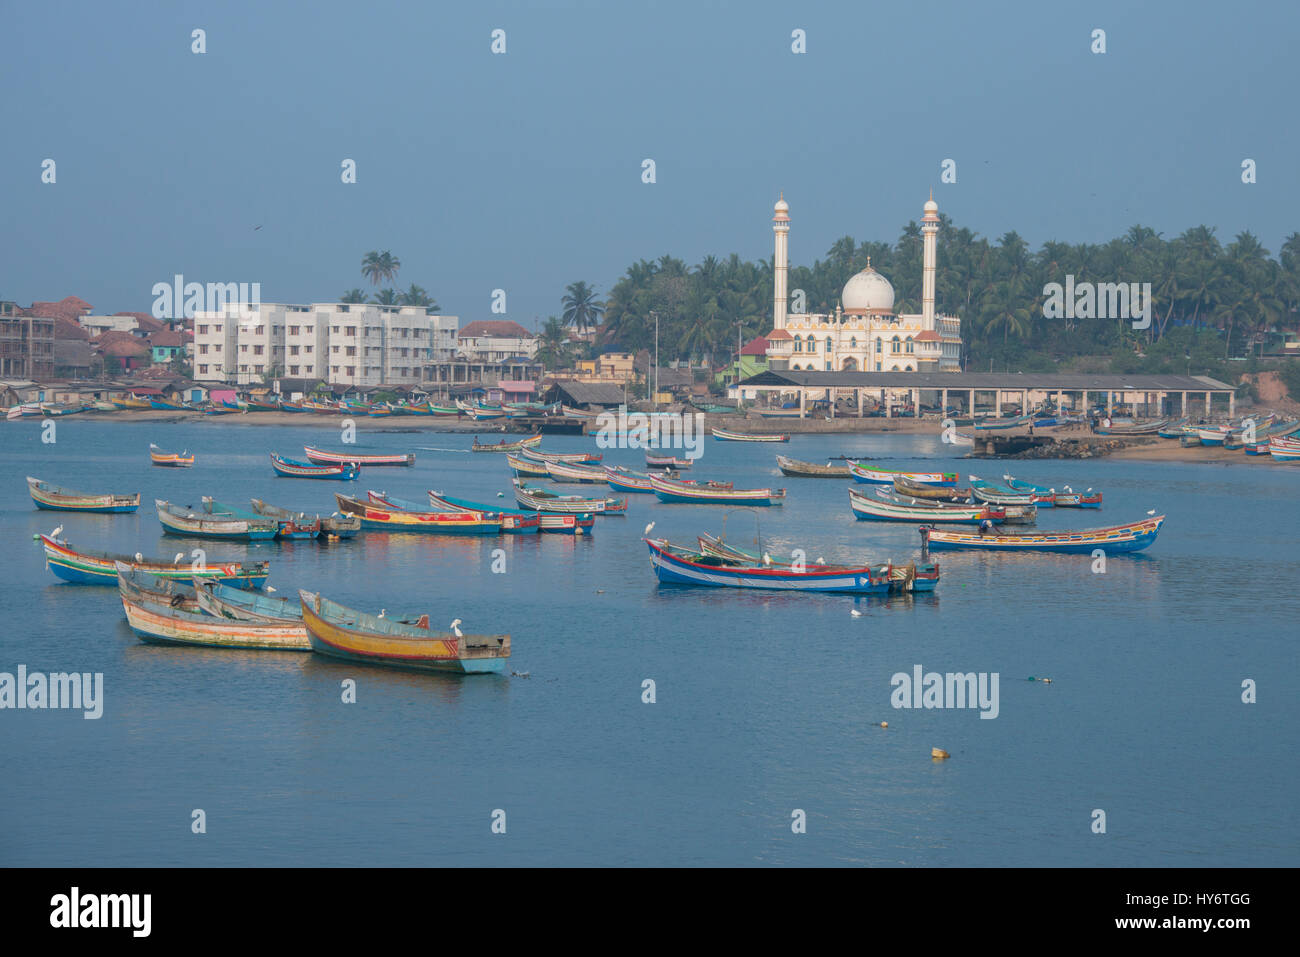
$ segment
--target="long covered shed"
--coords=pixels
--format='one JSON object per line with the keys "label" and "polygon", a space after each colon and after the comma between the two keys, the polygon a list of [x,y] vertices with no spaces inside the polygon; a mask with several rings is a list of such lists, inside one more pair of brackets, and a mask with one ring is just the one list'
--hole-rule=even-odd
{"label": "long covered shed", "polygon": [[743,405],[775,408],[795,403],[803,416],[814,403],[828,403],[833,416],[838,402],[851,397],[858,415],[862,415],[866,400],[876,400],[888,416],[908,404],[915,410],[926,404],[944,410],[960,410],[969,415],[985,411],[1001,416],[1004,405],[1017,404],[1022,412],[1050,402],[1056,407],[1085,412],[1095,404],[1110,410],[1121,404],[1147,415],[1211,415],[1216,405],[1229,416],[1235,415],[1235,387],[1206,376],[1178,375],[1131,375],[1060,373],[838,372],[802,370],[769,370],[741,381],[733,388]]}

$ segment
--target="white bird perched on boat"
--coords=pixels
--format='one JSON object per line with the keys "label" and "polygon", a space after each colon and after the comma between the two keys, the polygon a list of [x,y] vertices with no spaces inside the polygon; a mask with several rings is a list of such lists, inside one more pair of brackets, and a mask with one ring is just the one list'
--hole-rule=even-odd
{"label": "white bird perched on boat", "polygon": [[381,610],[378,614],[379,619],[380,618],[385,618],[386,616],[386,609],[381,609]]}
{"label": "white bird perched on boat", "polygon": [[770,554],[766,552],[763,553],[762,560],[764,566],[769,566],[772,564],[772,560]]}
{"label": "white bird perched on boat", "polygon": [[816,564],[820,565],[824,565],[826,563],[823,556],[819,556],[816,561]]}
{"label": "white bird perched on boat", "polygon": [[463,622],[458,618],[451,622],[450,627],[456,637],[464,637],[458,626]]}
{"label": "white bird perched on boat", "polygon": [[1148,510],[1146,514],[1151,515],[1155,515],[1156,513],[1156,509],[1150,509],[1152,510]]}
{"label": "white bird perched on boat", "polygon": [[643,532],[643,536],[648,536],[649,534],[655,526],[655,522],[652,521],[646,525]]}
{"label": "white bird perched on boat", "polygon": [[173,560],[174,564],[178,564],[184,558],[184,554],[185,553],[181,552],[176,554]]}
{"label": "white bird perched on boat", "polygon": [[53,529],[49,537],[56,538],[60,535],[65,526],[61,525]]}
{"label": "white bird perched on boat", "polygon": [[272,586],[266,585],[265,590],[269,593],[273,593],[277,590]]}
{"label": "white bird perched on boat", "polygon": [[851,609],[851,616],[854,618],[859,618],[863,616],[862,612],[856,609]]}
{"label": "white bird perched on boat", "polygon": [[136,552],[134,557],[137,562],[143,562],[143,557],[141,552]]}

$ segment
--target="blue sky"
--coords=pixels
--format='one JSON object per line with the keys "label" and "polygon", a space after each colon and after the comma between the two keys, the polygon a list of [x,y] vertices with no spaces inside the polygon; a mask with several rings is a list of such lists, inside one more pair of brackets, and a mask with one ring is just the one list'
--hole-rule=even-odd
{"label": "blue sky", "polygon": [[[808,265],[841,236],[892,241],[933,189],[943,212],[985,236],[1016,229],[1029,240],[1106,241],[1139,221],[1170,237],[1200,222],[1215,226],[1224,242],[1248,228],[1273,252],[1300,224],[1294,44],[1300,33],[1300,5],[1279,3],[719,3],[286,3],[19,3],[0,0],[0,117],[6,145],[0,152],[0,297],[25,303],[77,294],[103,312],[150,309],[152,285],[180,273],[193,282],[260,282],[264,301],[328,301],[365,282],[358,269],[365,251],[390,249],[404,263],[397,285],[418,282],[463,321],[490,317],[492,289],[507,290],[508,317],[527,325],[558,311],[565,284],[583,278],[605,293],[632,261],[671,253],[693,263],[704,255],[771,256],[771,206],[782,189],[792,207],[791,261]],[[957,183],[940,183],[940,165],[948,157],[957,162]],[[1240,182],[1245,157],[1259,164],[1256,185]],[[344,158],[357,161],[357,184],[339,180]],[[494,28],[506,30],[506,55],[489,51]],[[1094,28],[1106,30],[1106,54],[1089,52]],[[190,52],[194,28],[206,30],[207,53]],[[807,53],[790,52],[795,28],[807,31]],[[57,162],[57,183],[40,182],[45,158]],[[655,159],[657,183],[640,181],[644,158]]]}

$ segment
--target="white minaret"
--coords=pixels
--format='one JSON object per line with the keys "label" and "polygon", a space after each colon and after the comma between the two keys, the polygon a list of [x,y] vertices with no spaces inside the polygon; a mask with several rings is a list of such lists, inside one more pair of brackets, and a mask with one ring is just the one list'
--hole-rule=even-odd
{"label": "white minaret", "polygon": [[774,208],[773,227],[775,240],[774,263],[774,300],[773,329],[784,329],[786,325],[788,302],[788,235],[789,225],[788,204],[783,200],[783,191]]}
{"label": "white minaret", "polygon": [[935,308],[935,290],[937,255],[937,235],[940,225],[938,210],[931,191],[930,198],[923,207],[924,213],[922,221],[923,245],[922,329],[932,331],[936,331]]}

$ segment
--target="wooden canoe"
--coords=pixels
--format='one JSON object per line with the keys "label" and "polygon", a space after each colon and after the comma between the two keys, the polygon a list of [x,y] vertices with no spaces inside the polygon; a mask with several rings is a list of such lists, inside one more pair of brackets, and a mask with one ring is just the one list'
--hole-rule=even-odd
{"label": "wooden canoe", "polygon": [[243,562],[239,561],[194,563],[183,561],[184,555],[171,562],[158,558],[145,558],[139,554],[135,556],[73,548],[67,542],[43,533],[40,537],[44,547],[47,566],[56,577],[73,584],[117,585],[116,563],[121,562],[155,576],[188,580],[194,577],[217,580],[243,588],[262,588],[269,577],[269,562]]}
{"label": "wooden canoe", "polygon": [[502,533],[501,517],[469,512],[440,512],[403,510],[390,506],[380,506],[335,492],[340,511],[360,518],[363,529],[393,532],[430,533],[453,535],[494,535]]}
{"label": "wooden canoe", "polygon": [[28,475],[26,479],[31,497],[39,509],[101,513],[124,513],[137,511],[140,501],[140,493],[126,494],[99,494],[78,492],[58,487]]}
{"label": "wooden canoe", "polygon": [[356,611],[308,591],[299,590],[303,618],[312,650],[320,654],[357,663],[381,665],[414,670],[462,674],[501,673],[511,653],[510,635],[465,635],[438,632],[397,621],[385,616]]}
{"label": "wooden canoe", "polygon": [[226,540],[257,541],[275,539],[280,526],[275,520],[265,518],[249,519],[207,514],[201,510],[197,512],[162,500],[156,500],[155,504],[159,520],[166,534]]}
{"label": "wooden canoe", "polygon": [[514,441],[504,439],[497,443],[479,443],[478,438],[474,438],[471,450],[475,452],[497,452],[504,453],[521,451],[526,448],[531,448],[540,444],[543,437],[541,432],[523,439]]}
{"label": "wooden canoe", "polygon": [[350,452],[341,453],[322,450],[311,447],[304,447],[304,451],[310,462],[318,464],[328,464],[341,465],[354,464],[364,466],[413,466],[415,462],[415,453],[389,454],[366,454]]}
{"label": "wooden canoe", "polygon": [[1091,554],[1094,549],[1100,549],[1108,554],[1139,551],[1153,544],[1165,519],[1163,515],[1128,524],[1105,528],[1074,531],[1047,531],[1032,533],[1009,533],[989,528],[980,532],[922,527],[921,532],[923,543],[934,549],[971,549],[1009,551],[1048,551]]}
{"label": "wooden canoe", "polygon": [[778,455],[776,457],[778,466],[785,475],[793,477],[828,478],[851,478],[851,470],[848,464],[834,465],[829,462],[825,465],[818,465]]}
{"label": "wooden canoe", "polygon": [[192,467],[195,460],[194,455],[187,450],[177,453],[170,453],[151,443],[150,448],[151,463],[155,466],[166,467],[181,467],[185,468]]}

